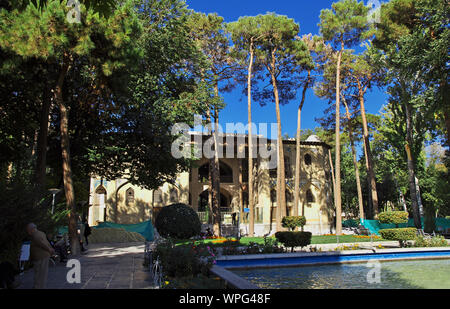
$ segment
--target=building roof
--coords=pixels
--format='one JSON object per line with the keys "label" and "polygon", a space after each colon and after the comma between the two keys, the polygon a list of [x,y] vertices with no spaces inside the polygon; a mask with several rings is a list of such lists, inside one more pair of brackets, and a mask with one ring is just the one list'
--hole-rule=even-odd
{"label": "building roof", "polygon": [[316,142],[320,143],[322,142],[318,136],[316,135],[313,135],[309,136],[306,140],[306,142]]}
{"label": "building roof", "polygon": [[[328,148],[332,149],[331,148],[331,146],[326,143],[322,141],[321,141],[319,137],[315,135],[312,135],[308,137],[306,141],[301,141],[301,145],[320,146]],[[223,138],[230,137],[234,137],[236,138],[241,137],[247,138],[249,134],[227,133],[219,133],[218,136]],[[203,138],[207,138],[211,135],[210,134],[203,132],[198,132],[191,131],[187,133],[189,133],[193,138],[196,134],[198,136],[202,136]],[[296,144],[296,139],[294,138],[289,138],[287,139],[283,139],[283,143],[286,144]],[[254,135],[254,138],[264,138],[264,136],[260,135]],[[267,138],[267,142],[269,143],[273,140]]]}

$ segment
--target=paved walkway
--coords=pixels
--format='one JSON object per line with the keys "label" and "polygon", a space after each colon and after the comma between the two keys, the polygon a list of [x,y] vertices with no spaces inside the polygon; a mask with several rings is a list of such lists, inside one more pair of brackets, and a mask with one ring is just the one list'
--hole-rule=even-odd
{"label": "paved walkway", "polygon": [[[81,265],[81,284],[71,284],[66,281],[67,274],[70,269],[66,267],[66,263],[56,263],[56,265],[50,264],[47,285],[47,289],[153,289],[150,272],[145,269],[143,265],[144,259],[144,249],[145,245],[141,243],[135,243],[131,244],[91,244],[86,254],[81,255],[78,259]],[[33,279],[34,275],[32,270],[29,270],[19,277],[21,282],[19,289],[31,289],[33,286]]]}

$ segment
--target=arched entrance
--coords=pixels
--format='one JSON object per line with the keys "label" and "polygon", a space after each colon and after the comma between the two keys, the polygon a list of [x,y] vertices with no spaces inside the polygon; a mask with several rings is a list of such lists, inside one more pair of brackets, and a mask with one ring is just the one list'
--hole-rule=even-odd
{"label": "arched entrance", "polygon": [[[220,205],[221,211],[225,211],[226,212],[230,211],[231,200],[231,196],[227,191],[223,190],[221,190],[220,195]],[[199,195],[198,204],[198,211],[201,212],[206,211],[208,208],[209,194],[209,190],[205,190]]]}
{"label": "arched entrance", "polygon": [[[212,215],[211,217],[209,206],[208,208],[209,202],[209,190],[205,190],[199,195],[198,202],[198,213],[200,220],[204,223],[211,223]],[[231,214],[231,206],[232,196],[225,190],[221,189],[220,196],[220,203],[221,221],[223,221],[225,214]]]}
{"label": "arched entrance", "polygon": [[[219,162],[220,182],[223,183],[233,183],[233,169],[227,164],[222,161]],[[199,182],[204,183],[208,181],[209,177],[209,172],[210,164],[209,162],[204,164],[199,168],[198,172],[199,178]]]}
{"label": "arched entrance", "polygon": [[98,222],[105,222],[107,217],[106,210],[106,206],[107,192],[104,186],[100,185],[100,186],[96,188],[94,196],[94,203],[92,207],[90,207],[89,212],[89,224],[95,225],[97,221]]}

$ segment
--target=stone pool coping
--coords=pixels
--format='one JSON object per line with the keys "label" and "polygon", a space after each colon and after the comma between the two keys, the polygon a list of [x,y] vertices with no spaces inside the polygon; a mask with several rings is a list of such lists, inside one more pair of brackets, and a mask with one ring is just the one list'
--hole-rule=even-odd
{"label": "stone pool coping", "polygon": [[[439,255],[440,252],[446,252],[450,253],[450,248],[446,247],[437,247],[435,248],[407,248],[385,249],[358,250],[344,251],[318,252],[300,252],[294,253],[272,254],[245,255],[229,256],[223,256],[217,259],[218,266],[227,269],[267,268],[284,267],[308,266],[330,264],[359,263],[374,260],[374,256],[382,254],[392,255],[392,257],[379,259],[383,261],[406,260],[450,258],[450,254],[446,256]],[[346,259],[340,260],[339,257],[351,258],[353,256],[362,256],[356,260]],[[407,256],[408,253],[424,253],[424,256]],[[328,257],[335,258],[328,261],[324,260],[320,261],[320,257]],[[227,265],[226,262],[236,262],[237,265]],[[305,261],[309,258],[318,259],[317,261]],[[397,254],[407,254],[403,257],[395,256]],[[437,253],[437,256],[432,255],[433,251]],[[282,263],[277,263],[277,261],[285,261]],[[220,265],[222,260],[225,265]],[[245,262],[249,262],[247,266]],[[303,264],[301,259],[304,259]],[[238,264],[237,262],[243,262]],[[255,264],[250,262],[255,262]]]}
{"label": "stone pool coping", "polygon": [[211,273],[219,277],[226,282],[226,284],[227,288],[247,290],[255,290],[260,289],[259,287],[245,279],[222,267],[215,265],[210,269]]}

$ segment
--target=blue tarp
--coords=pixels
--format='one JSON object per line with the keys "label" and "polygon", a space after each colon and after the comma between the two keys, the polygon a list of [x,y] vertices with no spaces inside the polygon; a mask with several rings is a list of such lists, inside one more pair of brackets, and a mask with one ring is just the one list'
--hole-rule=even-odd
{"label": "blue tarp", "polygon": [[[99,223],[98,226],[92,227],[97,229],[100,228],[120,228],[130,232],[135,232],[140,234],[148,241],[153,241],[154,239],[154,233],[153,226],[151,221],[147,221],[139,224],[128,225],[112,223],[113,222],[107,222]],[[68,228],[67,226],[65,227],[61,227],[57,230],[59,234],[64,234],[68,233]]]}
{"label": "blue tarp", "polygon": [[[379,230],[382,229],[396,228],[396,224],[382,224],[377,220],[362,220],[361,218],[361,225],[370,230],[370,232],[374,234],[379,235]],[[436,218],[436,228],[439,229],[445,230],[449,228],[450,228],[450,220],[443,218]],[[415,227],[414,223],[414,219],[409,219],[408,223],[398,225],[399,228],[414,227]],[[422,230],[424,227],[424,218],[421,218],[422,226]]]}
{"label": "blue tarp", "polygon": [[99,225],[93,228],[99,229],[102,228],[120,228],[130,232],[135,232],[140,234],[148,241],[153,241],[154,239],[154,233],[153,226],[151,221],[147,221],[142,223],[129,225],[112,223],[113,222],[104,222],[97,224]]}

